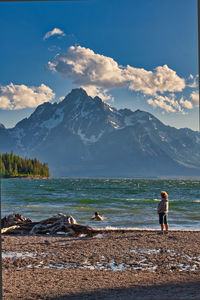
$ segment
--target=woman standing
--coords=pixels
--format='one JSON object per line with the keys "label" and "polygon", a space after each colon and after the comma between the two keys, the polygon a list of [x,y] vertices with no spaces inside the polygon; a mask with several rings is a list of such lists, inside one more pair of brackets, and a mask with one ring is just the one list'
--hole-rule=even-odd
{"label": "woman standing", "polygon": [[161,234],[165,233],[164,232],[164,224],[165,226],[165,232],[167,235],[168,231],[168,222],[167,218],[168,210],[168,196],[167,192],[163,191],[161,193],[161,200],[158,205],[157,211],[159,215],[159,221],[161,228]]}

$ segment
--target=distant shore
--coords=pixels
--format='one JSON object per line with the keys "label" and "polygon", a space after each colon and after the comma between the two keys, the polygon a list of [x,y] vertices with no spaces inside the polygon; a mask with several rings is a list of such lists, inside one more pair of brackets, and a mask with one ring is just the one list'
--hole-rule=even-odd
{"label": "distant shore", "polygon": [[13,177],[1,177],[1,179],[50,179],[50,177],[36,176],[17,176]]}
{"label": "distant shore", "polygon": [[200,281],[200,231],[190,231],[174,230],[165,235],[159,235],[157,230],[109,230],[98,233],[93,238],[82,235],[76,237],[60,234],[53,236],[46,235],[38,236],[12,236],[6,235],[2,236],[2,252],[3,262],[2,266],[3,278],[3,299],[75,299],[135,299],[200,299],[199,285]]}

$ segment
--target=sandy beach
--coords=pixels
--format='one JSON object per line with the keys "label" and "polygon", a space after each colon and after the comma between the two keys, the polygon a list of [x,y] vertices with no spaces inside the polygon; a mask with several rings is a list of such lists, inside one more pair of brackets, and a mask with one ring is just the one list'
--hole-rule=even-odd
{"label": "sandy beach", "polygon": [[158,231],[132,230],[120,230],[116,231],[102,231],[91,238],[83,235],[74,237],[61,234],[53,236],[24,236],[2,235],[2,255],[3,299],[75,299],[155,299],[200,299],[200,231],[172,231],[165,235],[159,235]]}

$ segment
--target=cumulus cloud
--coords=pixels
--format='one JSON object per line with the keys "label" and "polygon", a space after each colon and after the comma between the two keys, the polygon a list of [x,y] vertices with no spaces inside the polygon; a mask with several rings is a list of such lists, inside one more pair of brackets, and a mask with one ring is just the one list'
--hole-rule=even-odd
{"label": "cumulus cloud", "polygon": [[188,100],[181,97],[177,98],[175,94],[177,92],[181,92],[186,88],[195,88],[197,85],[197,76],[190,75],[188,79],[186,80],[177,75],[177,73],[166,65],[156,67],[154,70],[146,70],[143,68],[136,68],[129,65],[123,66],[118,64],[113,58],[101,55],[88,48],[77,46],[72,46],[67,49],[66,53],[56,55],[53,60],[48,62],[48,69],[58,73],[64,77],[71,80],[73,84],[80,86],[85,89],[90,96],[98,96],[103,100],[113,101],[113,98],[108,91],[114,88],[127,88],[130,90],[139,92],[149,97],[147,103],[156,108],[158,107],[164,111],[169,112],[178,112],[184,114],[186,109],[191,109],[198,106],[199,97],[197,92],[192,92]]}
{"label": "cumulus cloud", "polygon": [[153,98],[151,98],[147,100],[147,103],[151,105],[155,108],[157,108],[158,107],[167,112],[179,112],[184,114],[185,113],[179,102],[175,99],[175,95],[174,94],[170,94],[172,95],[166,96],[157,95]]}
{"label": "cumulus cloud", "polygon": [[176,72],[171,69],[166,65],[155,68],[154,72],[150,71],[147,71],[144,69],[135,68],[128,65],[124,72],[129,83],[129,87],[131,90],[140,91],[144,93],[145,94],[154,94],[154,95],[158,92],[162,93],[167,92],[173,92],[182,91],[185,87],[185,80],[179,77],[176,73]]}
{"label": "cumulus cloud", "polygon": [[199,105],[199,91],[193,91],[190,96],[191,98],[192,103],[194,107],[198,107]]}
{"label": "cumulus cloud", "polygon": [[154,71],[150,71],[140,68],[135,68],[131,66],[120,66],[113,58],[98,54],[96,54],[93,50],[79,46],[70,46],[65,54],[57,54],[53,60],[48,63],[48,68],[53,71],[58,73],[67,78],[72,80],[73,83],[80,86],[89,87],[90,91],[94,87],[101,90],[105,89],[107,91],[113,88],[120,88],[124,87],[150,95],[156,95],[157,92],[163,93],[167,91],[170,92],[182,91],[185,87],[185,80],[177,75],[175,71],[171,69],[166,65],[157,67]]}
{"label": "cumulus cloud", "polygon": [[188,100],[187,98],[186,101],[183,97],[180,99],[180,103],[182,104],[182,106],[188,109],[192,109],[196,107],[199,107],[199,91],[193,91],[190,95],[190,99]]}
{"label": "cumulus cloud", "polygon": [[31,108],[36,107],[42,103],[51,101],[54,97],[55,95],[51,89],[47,86],[43,84],[37,87],[29,87],[25,85],[14,85],[13,83],[9,83],[11,84],[4,86],[0,86],[0,109],[10,110],[14,110],[26,108]]}
{"label": "cumulus cloud", "polygon": [[62,30],[58,28],[54,28],[53,30],[49,31],[44,35],[43,40],[45,40],[51,37],[52,36],[57,35],[61,36],[65,36],[65,34]]}
{"label": "cumulus cloud", "polygon": [[53,61],[48,63],[49,69],[59,73],[65,77],[72,79],[74,83],[84,86],[89,85],[89,86],[93,85],[102,88],[112,88],[120,86],[124,86],[125,80],[123,74],[123,70],[119,68],[118,64],[112,58],[104,56],[99,54],[95,54],[92,50],[79,46],[70,46],[65,54],[57,54]]}
{"label": "cumulus cloud", "polygon": [[193,105],[191,101],[189,100],[184,100],[183,96],[180,100],[180,103],[184,108],[191,109],[193,108]]}
{"label": "cumulus cloud", "polygon": [[189,109],[189,110],[199,106],[199,93],[198,91],[194,91],[190,94],[189,99],[184,99],[184,97],[179,98],[181,99],[176,99],[176,95],[174,93],[168,96],[155,95],[155,97],[147,100],[147,103],[156,108],[158,107],[167,112],[178,112],[184,114],[185,114],[185,109]]}
{"label": "cumulus cloud", "polygon": [[93,86],[82,86],[82,88],[86,91],[89,96],[93,97],[97,96],[101,98],[104,101],[109,101],[113,102],[114,100],[114,99],[111,94],[109,94],[107,89],[97,88],[99,87]]}
{"label": "cumulus cloud", "polygon": [[188,80],[187,86],[191,88],[197,88],[198,84],[198,79],[199,75],[194,76],[191,74],[190,73]]}

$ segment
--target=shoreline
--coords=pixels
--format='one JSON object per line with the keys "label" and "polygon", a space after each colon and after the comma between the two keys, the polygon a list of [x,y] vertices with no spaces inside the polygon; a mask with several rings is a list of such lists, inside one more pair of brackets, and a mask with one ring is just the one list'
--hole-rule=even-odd
{"label": "shoreline", "polygon": [[[137,231],[146,232],[158,232],[161,230],[158,228],[146,228],[124,227],[113,227],[110,226],[106,227],[93,227],[93,229],[97,231],[112,232],[133,232]],[[171,229],[170,227],[169,232],[200,232],[200,229],[188,229],[182,228],[184,229],[173,228]]]}
{"label": "shoreline", "polygon": [[[42,178],[55,179],[72,180],[70,179],[78,180],[76,179],[91,180],[91,179],[98,180],[119,180],[139,180],[137,181],[144,180],[156,181],[159,180],[168,180],[177,181],[181,180],[186,181],[195,180],[200,181],[200,176],[183,176],[179,175],[181,176],[165,176],[147,177],[116,177],[113,176],[109,177],[104,176],[100,177],[96,176],[98,177],[88,176],[90,177],[85,176],[81,177],[82,176],[75,176],[69,177],[71,176],[65,177],[56,177],[52,176],[48,177],[40,177]],[[19,176],[15,177],[1,177],[1,179],[4,178],[8,179],[17,178],[21,177],[22,176]],[[26,177],[25,175],[24,177]]]}
{"label": "shoreline", "polygon": [[166,235],[158,235],[157,230],[107,231],[103,230],[91,238],[84,235],[72,236],[60,234],[54,235],[26,235],[22,236],[2,235],[2,246],[3,300],[18,299],[24,300],[29,299],[98,299],[102,300],[121,299],[147,300],[154,299],[167,299],[191,299],[200,299],[200,292],[198,288],[200,281],[200,231],[171,231]]}
{"label": "shoreline", "polygon": [[52,179],[49,177],[35,176],[36,177],[32,176],[18,176],[14,177],[1,177],[0,179]]}

